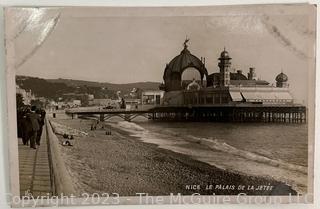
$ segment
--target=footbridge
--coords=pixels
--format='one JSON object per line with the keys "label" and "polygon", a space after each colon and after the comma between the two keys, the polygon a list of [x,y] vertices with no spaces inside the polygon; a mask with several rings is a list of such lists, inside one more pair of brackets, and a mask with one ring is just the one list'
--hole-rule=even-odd
{"label": "footbridge", "polygon": [[113,117],[119,117],[126,121],[130,121],[139,116],[141,116],[149,119],[152,118],[152,109],[154,108],[142,108],[130,110],[124,109],[113,109],[93,108],[75,108],[71,109],[67,109],[65,112],[73,118],[84,117],[94,117],[99,115],[100,121],[105,121]]}

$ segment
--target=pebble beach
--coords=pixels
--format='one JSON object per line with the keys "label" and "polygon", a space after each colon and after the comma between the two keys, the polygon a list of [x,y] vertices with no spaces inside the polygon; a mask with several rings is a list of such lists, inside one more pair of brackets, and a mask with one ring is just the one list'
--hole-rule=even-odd
{"label": "pebble beach", "polygon": [[[283,182],[276,181],[270,178],[250,176],[221,169],[200,161],[191,158],[191,157],[168,150],[160,148],[157,145],[143,142],[132,136],[128,133],[106,123],[94,130],[90,130],[91,120],[81,119],[72,119],[66,118],[62,119],[50,118],[51,123],[55,123],[73,130],[79,130],[80,133],[88,133],[77,136],[71,141],[72,146],[61,146],[62,154],[71,177],[76,188],[81,193],[117,193],[122,196],[131,196],[141,192],[151,195],[168,195],[171,193],[180,193],[186,195],[197,193],[204,195],[236,195],[240,193],[245,193],[248,195],[295,195],[298,193]],[[60,133],[56,133],[60,141],[60,145],[65,140]],[[111,135],[106,134],[107,131],[111,131]]]}

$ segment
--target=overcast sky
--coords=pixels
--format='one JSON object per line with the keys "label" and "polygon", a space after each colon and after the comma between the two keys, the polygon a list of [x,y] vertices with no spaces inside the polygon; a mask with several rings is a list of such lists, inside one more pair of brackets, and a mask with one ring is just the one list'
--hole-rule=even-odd
{"label": "overcast sky", "polygon": [[156,81],[161,82],[165,65],[182,51],[182,45],[186,37],[190,38],[189,49],[196,56],[206,58],[206,66],[209,73],[218,72],[217,60],[224,46],[232,58],[232,69],[241,70],[246,74],[250,66],[255,67],[258,78],[274,83],[276,75],[282,71],[289,76],[290,86],[295,97],[301,100],[307,100],[308,75],[314,70],[310,65],[314,60],[314,54],[315,31],[314,21],[315,7],[305,5],[277,6],[251,6],[180,8],[129,8],[119,8],[115,9],[105,8],[15,9],[8,11],[11,24],[11,38],[15,44],[15,53],[16,71],[18,75],[26,75],[47,78],[66,78],[115,83],[125,83],[143,81]]}

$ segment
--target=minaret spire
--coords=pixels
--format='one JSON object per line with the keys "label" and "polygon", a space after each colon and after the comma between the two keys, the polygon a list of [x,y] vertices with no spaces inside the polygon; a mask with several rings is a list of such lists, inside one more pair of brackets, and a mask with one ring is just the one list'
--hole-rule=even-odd
{"label": "minaret spire", "polygon": [[185,50],[186,48],[187,50],[188,45],[186,44],[188,43],[190,39],[186,36],[186,38],[183,44]]}

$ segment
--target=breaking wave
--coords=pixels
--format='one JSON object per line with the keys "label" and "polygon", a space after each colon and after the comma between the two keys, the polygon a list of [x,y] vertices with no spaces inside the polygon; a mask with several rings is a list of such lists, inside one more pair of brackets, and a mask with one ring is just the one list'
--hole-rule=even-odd
{"label": "breaking wave", "polygon": [[236,148],[224,142],[220,142],[219,140],[215,139],[200,138],[192,136],[189,135],[189,137],[199,141],[197,142],[204,145],[205,145],[213,149],[220,151],[237,156],[250,160],[261,163],[267,164],[276,167],[280,167],[294,171],[297,171],[307,175],[307,169],[306,167],[285,162],[281,160],[277,160],[273,159],[254,153]]}
{"label": "breaking wave", "polygon": [[117,125],[112,125],[130,132],[136,133],[136,131],[145,131],[145,129],[139,125],[138,124],[126,121],[120,121],[122,122],[118,122]]}
{"label": "breaking wave", "polygon": [[[307,174],[307,167],[293,164],[283,161],[279,159],[272,159],[262,155],[237,148],[229,144],[217,139],[211,138],[206,138],[196,137],[191,135],[183,136],[178,133],[165,130],[161,131],[161,133],[156,133],[150,132],[146,129],[139,125],[135,123],[124,121],[122,121],[112,125],[115,127],[120,128],[131,133],[135,136],[141,137],[141,140],[151,143],[157,144],[163,142],[163,140],[171,141],[176,139],[181,141],[182,140],[186,142],[191,144],[195,143],[199,145],[199,144],[211,149],[231,155],[240,157],[244,159],[259,163],[278,168],[281,168],[293,171],[298,172],[305,175]],[[161,139],[160,142],[157,138]]]}

